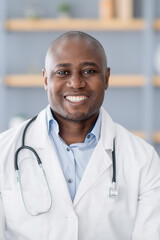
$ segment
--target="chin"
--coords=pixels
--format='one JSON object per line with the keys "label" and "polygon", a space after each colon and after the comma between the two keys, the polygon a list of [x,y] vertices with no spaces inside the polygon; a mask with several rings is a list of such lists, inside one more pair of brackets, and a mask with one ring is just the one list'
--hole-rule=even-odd
{"label": "chin", "polygon": [[82,121],[88,119],[90,117],[89,114],[78,112],[76,113],[72,114],[74,113],[68,113],[65,117],[65,119],[72,121]]}

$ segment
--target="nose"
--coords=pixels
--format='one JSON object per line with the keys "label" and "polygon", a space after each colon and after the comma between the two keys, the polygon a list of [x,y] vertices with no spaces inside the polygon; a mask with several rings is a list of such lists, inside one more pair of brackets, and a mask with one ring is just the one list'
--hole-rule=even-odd
{"label": "nose", "polygon": [[86,81],[79,75],[81,74],[72,74],[70,78],[68,79],[67,83],[67,87],[74,88],[75,89],[84,88],[86,85]]}

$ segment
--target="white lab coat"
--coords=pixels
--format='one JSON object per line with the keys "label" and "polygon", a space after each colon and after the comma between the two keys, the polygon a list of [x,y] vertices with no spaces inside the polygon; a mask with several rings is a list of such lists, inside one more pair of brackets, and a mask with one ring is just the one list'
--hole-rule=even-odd
{"label": "white lab coat", "polygon": [[[160,240],[160,159],[152,147],[139,138],[133,135],[119,125],[113,122],[104,109],[102,109],[102,120],[101,137],[88,164],[80,184],[73,203],[70,198],[69,192],[53,145],[47,132],[46,121],[46,110],[43,110],[27,132],[26,139],[26,144],[33,147],[38,153],[42,161],[51,192],[53,204],[51,211],[45,214],[35,217],[31,216],[25,211],[17,183],[14,167],[14,154],[16,150],[21,144],[21,139],[23,130],[26,123],[17,128],[10,130],[0,135],[0,190],[1,194],[0,205],[0,240],[76,240],[152,240]],[[19,165],[22,166],[21,175],[23,185],[24,195],[28,206],[34,209],[40,209],[48,206],[48,199],[44,189],[41,177],[38,172],[36,162],[32,158],[32,154],[28,151],[24,151],[20,154],[19,161]],[[111,185],[112,177],[112,165],[111,152],[113,145],[113,139],[116,135],[117,176],[117,181],[119,194],[117,201],[109,198],[109,189]]]}

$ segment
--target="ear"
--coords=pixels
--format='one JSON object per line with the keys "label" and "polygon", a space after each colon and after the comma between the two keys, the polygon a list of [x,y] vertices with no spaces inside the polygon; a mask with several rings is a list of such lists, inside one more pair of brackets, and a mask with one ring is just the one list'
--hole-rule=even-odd
{"label": "ear", "polygon": [[47,91],[48,87],[48,81],[47,74],[45,69],[42,69],[42,72],[44,85],[45,90]]}
{"label": "ear", "polygon": [[105,90],[107,90],[109,83],[110,72],[110,68],[107,68],[106,70],[105,83]]}

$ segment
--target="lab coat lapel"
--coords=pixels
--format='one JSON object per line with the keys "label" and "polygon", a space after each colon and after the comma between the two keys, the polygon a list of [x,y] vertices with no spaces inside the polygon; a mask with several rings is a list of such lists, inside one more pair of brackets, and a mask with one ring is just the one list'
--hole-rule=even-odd
{"label": "lab coat lapel", "polygon": [[108,154],[108,150],[112,152],[113,146],[113,140],[115,136],[115,126],[112,120],[106,111],[102,108],[102,110],[101,108],[102,114],[101,137],[93,153],[86,169],[79,185],[74,201],[74,206],[76,206],[85,193],[87,193],[92,186],[112,164],[112,160]]}
{"label": "lab coat lapel", "polygon": [[74,201],[74,207],[76,206],[85,193],[87,193],[92,186],[102,175],[110,166],[112,163],[112,161],[103,147],[102,143],[100,142],[99,142],[93,153],[91,158],[86,169],[78,188]]}

